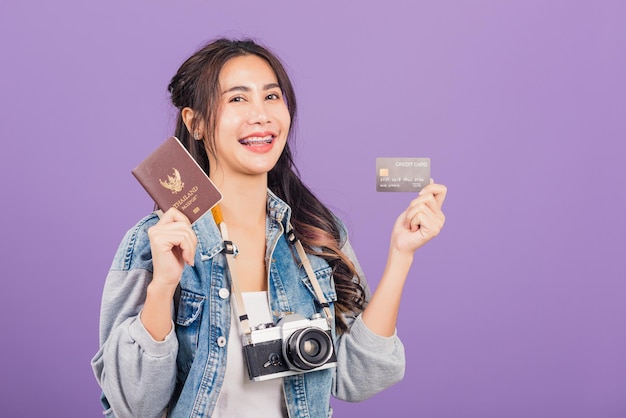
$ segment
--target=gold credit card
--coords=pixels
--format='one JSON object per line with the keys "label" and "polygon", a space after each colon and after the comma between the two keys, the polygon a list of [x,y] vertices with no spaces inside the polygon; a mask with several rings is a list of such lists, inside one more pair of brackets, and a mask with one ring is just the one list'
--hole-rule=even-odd
{"label": "gold credit card", "polygon": [[376,191],[381,192],[418,192],[424,187],[430,183],[430,158],[401,158],[381,157],[376,159]]}

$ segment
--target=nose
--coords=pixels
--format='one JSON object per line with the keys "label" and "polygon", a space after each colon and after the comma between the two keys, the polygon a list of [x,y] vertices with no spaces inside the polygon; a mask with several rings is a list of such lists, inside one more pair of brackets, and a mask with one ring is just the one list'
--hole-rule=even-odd
{"label": "nose", "polygon": [[248,123],[253,124],[265,124],[270,122],[270,118],[268,110],[263,102],[255,104],[251,107],[249,116]]}

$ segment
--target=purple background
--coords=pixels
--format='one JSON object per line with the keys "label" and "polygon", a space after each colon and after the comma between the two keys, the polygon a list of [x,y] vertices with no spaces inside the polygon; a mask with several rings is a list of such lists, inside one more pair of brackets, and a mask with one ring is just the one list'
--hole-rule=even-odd
{"label": "purple background", "polygon": [[343,1],[111,1],[4,1],[0,6],[1,77],[0,90],[2,197],[0,224],[4,244],[1,252],[3,295],[1,305],[0,408],[4,417],[100,417],[99,391],[88,362],[97,349],[99,305],[104,278],[122,234],[152,208],[150,200],[129,171],[172,132],[174,114],[167,102],[166,85],[180,63],[204,41],[219,35],[249,35],[272,47],[285,61],[295,83],[301,107],[296,157],[306,183],[347,222],[358,256],[374,288],[383,269],[391,223],[412,197],[406,193],[375,193],[375,158],[382,156],[432,157],[433,177],[448,186],[447,223],[441,235],[419,252],[405,291],[398,328],[409,357],[404,381],[360,405],[334,401],[337,416],[380,417],[394,409],[394,415],[435,418],[626,417],[626,277],[623,266],[626,201],[624,196],[626,64],[625,6],[619,1]]}

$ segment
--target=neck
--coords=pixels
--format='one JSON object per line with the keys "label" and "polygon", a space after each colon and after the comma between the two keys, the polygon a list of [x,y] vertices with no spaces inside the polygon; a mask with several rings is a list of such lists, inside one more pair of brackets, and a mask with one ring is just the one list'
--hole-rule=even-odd
{"label": "neck", "polygon": [[227,225],[240,226],[250,226],[265,223],[267,202],[267,177],[258,176],[253,178],[244,178],[224,180],[214,182],[223,195],[223,199],[220,203],[221,210],[225,221]]}

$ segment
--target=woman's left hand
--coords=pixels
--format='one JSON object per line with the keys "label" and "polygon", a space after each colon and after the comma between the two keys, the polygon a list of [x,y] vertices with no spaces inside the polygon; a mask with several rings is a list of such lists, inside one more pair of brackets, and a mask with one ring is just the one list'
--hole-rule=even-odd
{"label": "woman's left hand", "polygon": [[397,219],[394,225],[391,236],[391,249],[409,255],[433,238],[439,234],[445,222],[445,216],[442,210],[442,206],[446,197],[447,189],[444,185],[434,183],[431,178],[431,183],[420,191],[419,196],[411,202],[409,206]]}
{"label": "woman's left hand", "polygon": [[365,310],[362,317],[364,322],[370,330],[379,335],[389,337],[395,333],[399,307],[404,285],[410,268],[413,262],[413,256],[415,251],[434,237],[440,233],[445,221],[445,217],[441,209],[446,196],[447,190],[446,186],[434,183],[431,178],[431,183],[420,191],[419,195],[397,219],[392,229],[389,253],[386,266],[380,281]]}

